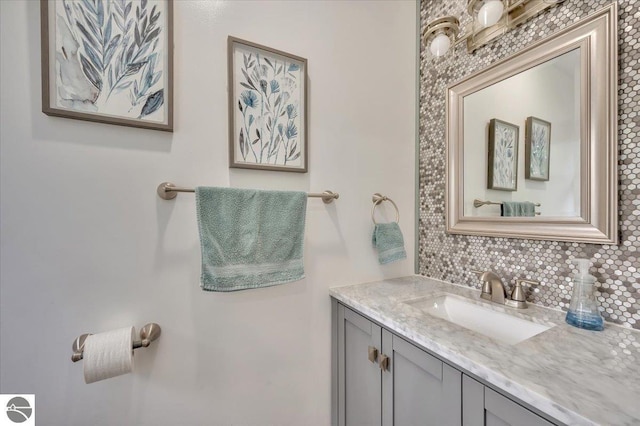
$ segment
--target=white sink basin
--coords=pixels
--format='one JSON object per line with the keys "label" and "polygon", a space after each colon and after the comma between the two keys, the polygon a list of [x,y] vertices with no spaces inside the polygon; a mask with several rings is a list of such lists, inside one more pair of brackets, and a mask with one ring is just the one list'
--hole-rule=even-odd
{"label": "white sink basin", "polygon": [[551,328],[551,327],[526,320],[471,302],[461,297],[447,294],[432,298],[423,298],[411,300],[406,303],[426,313],[443,319],[502,342],[513,345],[530,338]]}

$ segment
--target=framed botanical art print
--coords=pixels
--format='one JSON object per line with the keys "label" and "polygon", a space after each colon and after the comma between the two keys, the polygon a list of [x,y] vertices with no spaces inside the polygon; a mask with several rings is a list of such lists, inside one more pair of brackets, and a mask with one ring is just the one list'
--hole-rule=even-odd
{"label": "framed botanical art print", "polygon": [[525,134],[525,178],[530,180],[545,181],[549,181],[550,161],[550,141],[551,123],[532,116],[526,119]]}
{"label": "framed botanical art print", "polygon": [[229,167],[297,172],[308,172],[307,103],[307,60],[294,55],[229,36],[228,44],[229,114]]}
{"label": "framed botanical art print", "polygon": [[496,119],[492,119],[489,124],[488,165],[488,179],[487,188],[496,190],[513,191],[517,190],[518,147],[519,133],[519,127],[515,125]]}
{"label": "framed botanical art print", "polygon": [[172,0],[41,0],[42,110],[48,115],[120,125],[167,131],[173,131],[172,106],[173,93],[172,22]]}

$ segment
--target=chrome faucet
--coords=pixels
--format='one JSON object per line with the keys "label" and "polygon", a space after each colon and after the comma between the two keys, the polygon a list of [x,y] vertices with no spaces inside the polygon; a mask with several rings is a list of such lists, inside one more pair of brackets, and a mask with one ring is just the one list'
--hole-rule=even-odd
{"label": "chrome faucet", "polygon": [[519,309],[527,309],[527,304],[524,290],[522,288],[522,284],[538,284],[538,282],[524,279],[517,279],[516,284],[511,294],[510,299],[507,295],[506,289],[500,277],[490,271],[479,271],[473,270],[473,272],[478,275],[479,279],[483,282],[481,298],[491,301],[495,303],[501,304]]}

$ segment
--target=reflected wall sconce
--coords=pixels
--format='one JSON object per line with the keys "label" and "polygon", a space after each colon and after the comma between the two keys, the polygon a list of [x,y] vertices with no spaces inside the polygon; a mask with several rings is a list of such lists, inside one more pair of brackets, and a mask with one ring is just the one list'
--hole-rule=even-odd
{"label": "reflected wall sconce", "polygon": [[563,2],[565,0],[467,0],[467,12],[473,18],[464,31],[464,35],[460,36],[460,20],[453,16],[447,16],[436,19],[429,23],[423,32],[423,38],[431,53],[437,57],[445,55],[451,47],[466,41],[467,51],[471,53],[481,47],[540,13]]}

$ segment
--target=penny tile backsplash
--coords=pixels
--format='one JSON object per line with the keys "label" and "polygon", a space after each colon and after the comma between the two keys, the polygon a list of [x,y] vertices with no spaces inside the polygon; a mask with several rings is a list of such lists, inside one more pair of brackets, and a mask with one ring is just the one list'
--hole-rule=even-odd
{"label": "penny tile backsplash", "polygon": [[[569,261],[575,258],[589,258],[594,262],[590,272],[598,279],[597,298],[605,320],[640,330],[640,2],[633,0],[619,0],[619,117],[618,121],[619,171],[619,246],[474,236],[452,235],[445,233],[445,90],[448,85],[503,58],[573,23],[610,3],[602,0],[566,0],[471,54],[462,45],[442,58],[434,58],[422,43],[420,57],[420,77],[419,230],[419,273],[426,276],[480,288],[480,282],[470,269],[493,270],[511,287],[516,278],[528,278],[541,283],[528,291],[528,300],[533,303],[566,310],[570,301],[574,269]],[[425,28],[428,22],[441,16],[452,15],[461,19],[461,29],[470,18],[466,12],[466,0],[422,0],[421,5],[421,29]]]}

